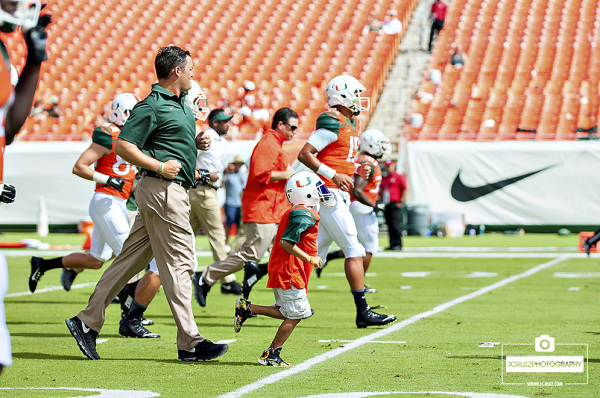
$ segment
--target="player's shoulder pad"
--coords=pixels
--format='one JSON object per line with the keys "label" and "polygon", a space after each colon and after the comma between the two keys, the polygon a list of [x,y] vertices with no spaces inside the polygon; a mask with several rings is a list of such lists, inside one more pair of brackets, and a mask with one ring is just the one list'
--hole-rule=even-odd
{"label": "player's shoulder pad", "polygon": [[113,131],[112,129],[113,125],[106,123],[95,128],[92,135],[92,142],[100,145],[105,147],[110,150],[112,150],[113,136]]}
{"label": "player's shoulder pad", "polygon": [[335,134],[339,134],[339,131],[342,124],[340,118],[340,114],[337,110],[331,109],[321,113],[317,119],[316,128],[317,129],[323,128],[331,131],[335,133]]}

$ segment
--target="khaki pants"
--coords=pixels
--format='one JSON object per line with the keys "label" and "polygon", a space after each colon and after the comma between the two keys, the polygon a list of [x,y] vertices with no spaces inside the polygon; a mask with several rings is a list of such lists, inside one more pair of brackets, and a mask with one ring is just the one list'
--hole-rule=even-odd
{"label": "khaki pants", "polygon": [[187,190],[178,184],[151,177],[144,176],[140,179],[136,191],[136,199],[139,210],[129,236],[125,241],[121,252],[100,278],[86,308],[77,315],[85,324],[99,333],[105,321],[105,309],[132,276],[144,269],[151,259],[155,257],[162,283],[163,289],[178,329],[177,338],[177,346],[179,350],[189,349],[205,339],[199,332],[192,311],[191,303],[194,256],[194,236],[189,221],[190,206]]}
{"label": "khaki pants", "polygon": [[210,287],[217,281],[226,276],[242,269],[245,262],[250,260],[261,261],[268,249],[272,246],[277,230],[278,224],[274,223],[245,223],[246,240],[240,249],[230,253],[228,257],[221,261],[216,262],[207,267],[203,274],[204,279]]}
{"label": "khaki pants", "polygon": [[[219,261],[223,260],[227,257],[227,253],[225,249],[225,232],[222,220],[220,208],[217,197],[217,190],[206,186],[199,185],[198,187],[190,190],[189,193],[191,209],[190,218],[190,223],[193,231],[196,235],[202,228],[207,234],[214,261]],[[235,275],[228,275],[220,282],[228,283],[236,280]]]}

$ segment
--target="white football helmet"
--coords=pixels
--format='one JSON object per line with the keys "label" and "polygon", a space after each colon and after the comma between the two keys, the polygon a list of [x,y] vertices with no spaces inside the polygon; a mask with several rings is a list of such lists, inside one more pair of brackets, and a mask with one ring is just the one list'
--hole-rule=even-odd
{"label": "white football helmet", "polygon": [[208,116],[210,112],[208,105],[207,97],[200,86],[196,81],[192,80],[191,83],[191,87],[187,92],[185,100],[187,105],[192,109],[195,119],[204,121]]}
{"label": "white football helmet", "polygon": [[25,30],[33,28],[37,25],[38,20],[41,9],[41,0],[0,0],[0,31],[10,32],[15,30],[17,25],[21,26]]}
{"label": "white football helmet", "polygon": [[370,97],[361,97],[359,93],[366,91],[366,88],[355,78],[349,75],[340,75],[335,77],[327,84],[326,93],[328,104],[331,107],[338,105],[344,106],[352,111],[354,115],[359,115],[361,111],[367,111],[370,107]]}
{"label": "white football helmet", "polygon": [[129,116],[133,107],[141,100],[137,96],[131,93],[124,93],[116,96],[113,100],[111,104],[110,118],[111,122],[118,126],[122,127],[125,123]]}
{"label": "white football helmet", "polygon": [[311,171],[299,171],[291,176],[288,180],[285,187],[286,196],[292,205],[301,205],[301,204],[312,207],[320,204],[331,207],[336,204],[333,194],[329,191],[317,174]]}
{"label": "white football helmet", "polygon": [[367,153],[375,158],[379,158],[390,151],[390,142],[383,132],[377,129],[369,129],[360,134],[360,143],[359,150]]}

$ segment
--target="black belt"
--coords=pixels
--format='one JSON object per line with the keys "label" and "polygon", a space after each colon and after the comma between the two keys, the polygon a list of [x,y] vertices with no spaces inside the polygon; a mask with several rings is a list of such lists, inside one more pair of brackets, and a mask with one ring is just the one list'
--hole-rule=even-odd
{"label": "black belt", "polygon": [[174,183],[179,185],[188,190],[192,187],[191,185],[181,180],[167,178],[155,172],[146,170],[142,172],[142,176],[146,176],[155,178]]}

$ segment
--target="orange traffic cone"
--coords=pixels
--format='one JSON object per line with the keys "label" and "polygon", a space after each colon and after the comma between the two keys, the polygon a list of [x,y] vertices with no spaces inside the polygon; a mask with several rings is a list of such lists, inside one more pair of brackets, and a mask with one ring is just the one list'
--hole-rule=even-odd
{"label": "orange traffic cone", "polygon": [[91,247],[91,241],[93,232],[93,228],[94,224],[91,220],[84,220],[79,223],[79,232],[86,235],[86,238],[84,243],[83,244],[83,249],[88,251]]}

